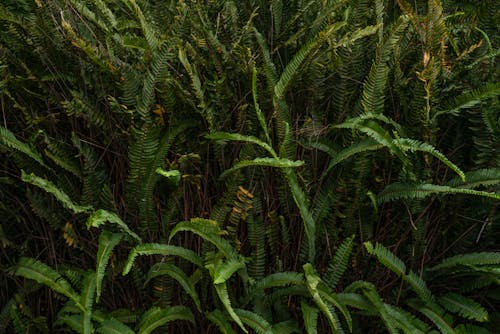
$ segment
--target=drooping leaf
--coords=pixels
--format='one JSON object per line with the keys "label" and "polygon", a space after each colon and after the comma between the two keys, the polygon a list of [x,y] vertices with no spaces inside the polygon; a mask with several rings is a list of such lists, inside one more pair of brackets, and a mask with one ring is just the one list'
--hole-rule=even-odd
{"label": "drooping leaf", "polygon": [[173,306],[163,309],[158,307],[154,307],[145,312],[140,321],[138,326],[139,328],[138,334],[147,334],[152,333],[155,329],[168,323],[169,322],[179,320],[186,320],[194,323],[194,317],[190,309],[184,306]]}
{"label": "drooping leaf", "polygon": [[82,213],[89,212],[92,208],[89,206],[83,206],[75,204],[70,198],[67,194],[60,189],[50,181],[37,176],[33,173],[27,174],[22,170],[22,179],[23,181],[34,185],[42,189],[51,194],[67,208],[71,210],[75,213]]}
{"label": "drooping leaf", "polygon": [[99,243],[97,256],[96,263],[96,293],[97,295],[96,300],[98,303],[101,293],[102,285],[102,281],[104,277],[106,268],[108,264],[112,251],[121,240],[124,234],[118,233],[112,233],[104,229],[99,236]]}
{"label": "drooping leaf", "polygon": [[113,224],[117,224],[121,230],[125,232],[139,242],[142,242],[141,238],[126,225],[117,214],[106,210],[101,209],[94,212],[88,219],[86,223],[88,230],[92,227],[98,227],[106,222],[112,223]]}
{"label": "drooping leaf", "polygon": [[198,266],[203,267],[203,260],[196,253],[191,250],[182,247],[170,245],[158,244],[152,243],[135,246],[130,252],[127,260],[124,266],[123,275],[127,275],[131,269],[135,260],[137,256],[142,255],[155,255],[174,256],[178,256],[185,259]]}

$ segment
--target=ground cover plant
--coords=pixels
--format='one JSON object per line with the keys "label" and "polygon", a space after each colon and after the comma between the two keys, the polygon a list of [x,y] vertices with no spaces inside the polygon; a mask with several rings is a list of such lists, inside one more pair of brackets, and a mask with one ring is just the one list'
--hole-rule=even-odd
{"label": "ground cover plant", "polygon": [[312,0],[173,1],[125,0],[3,0],[0,4],[0,238],[0,333],[496,333],[500,322],[500,112],[498,75],[499,9],[496,1]]}

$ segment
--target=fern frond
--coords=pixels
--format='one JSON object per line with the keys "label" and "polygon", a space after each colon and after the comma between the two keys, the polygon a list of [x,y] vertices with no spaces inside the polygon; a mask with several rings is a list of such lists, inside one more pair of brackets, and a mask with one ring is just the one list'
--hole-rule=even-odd
{"label": "fern frond", "polygon": [[55,291],[65,296],[74,301],[76,305],[84,311],[85,307],[80,302],[80,298],[71,286],[69,282],[62,277],[57,271],[37,260],[23,257],[19,261],[15,269],[15,275],[25,277],[25,278],[34,280],[39,283],[43,284]]}
{"label": "fern frond", "polygon": [[398,323],[398,327],[402,329],[404,333],[409,334],[423,334],[429,332],[429,326],[411,314],[406,312],[399,308],[388,304],[384,304],[385,309],[387,310],[387,314],[391,317]]}
{"label": "fern frond", "polygon": [[458,174],[462,181],[466,180],[464,172],[460,168],[454,164],[443,154],[430,144],[424,143],[413,139],[404,138],[400,139],[395,139],[394,142],[396,145],[404,151],[411,151],[409,152],[421,151],[432,155],[438,159]]}
{"label": "fern frond", "polygon": [[204,136],[208,139],[220,141],[239,141],[251,143],[256,144],[260,146],[270,153],[273,158],[278,158],[273,148],[268,144],[253,136],[247,136],[236,133],[214,132]]}
{"label": "fern frond", "polygon": [[230,168],[224,171],[220,176],[221,179],[225,178],[228,175],[242,168],[253,166],[260,166],[280,168],[294,168],[299,167],[304,165],[304,162],[299,160],[295,161],[283,158],[256,158],[252,160],[244,160],[239,162],[235,164]]}
{"label": "fern frond", "polygon": [[366,80],[364,84],[361,102],[365,113],[382,113],[383,111],[385,100],[385,90],[387,83],[387,78],[389,71],[388,63],[390,55],[394,48],[400,40],[409,22],[408,17],[404,16],[400,16],[394,27],[389,30],[389,35],[384,42],[380,44],[377,50],[377,57],[373,64]]}
{"label": "fern frond", "polygon": [[423,300],[428,301],[432,299],[432,295],[425,282],[411,270],[406,275],[406,266],[402,261],[386,248],[382,245],[377,243],[374,248],[370,241],[364,243],[365,247],[370,254],[376,256],[379,262],[389,269],[397,275],[401,277],[405,282],[409,284],[412,288]]}
{"label": "fern frond", "polygon": [[478,326],[471,324],[467,323],[469,324],[461,324],[455,327],[454,329],[456,334],[494,334],[494,332],[492,332],[483,327]]}
{"label": "fern frond", "polygon": [[500,95],[500,83],[490,83],[485,85],[471,91],[462,94],[457,97],[450,102],[444,105],[445,108],[436,112],[433,116],[433,121],[439,116],[447,114],[457,115],[464,109],[471,108],[482,102],[483,100]]}
{"label": "fern frond", "polygon": [[40,154],[27,144],[24,143],[18,140],[13,133],[6,128],[0,125],[0,144],[5,146],[16,150],[26,155],[37,162],[41,165],[48,168],[45,164]]}
{"label": "fern frond", "polygon": [[332,289],[336,288],[337,284],[347,268],[349,259],[353,248],[354,242],[354,236],[345,239],[338,248],[324,275],[323,280],[328,286]]}
{"label": "fern frond", "polygon": [[230,301],[226,283],[224,282],[225,283],[215,284],[214,286],[218,295],[226,310],[229,314],[231,317],[245,333],[248,333],[248,331],[243,324],[242,320],[240,319],[238,315],[233,308]]}
{"label": "fern frond", "polygon": [[316,250],[315,244],[316,238],[316,223],[310,210],[308,205],[306,196],[299,183],[297,179],[296,173],[292,169],[286,168],[288,169],[284,169],[284,173],[288,182],[294,201],[298,208],[302,219],[304,224],[305,231],[307,239],[308,259],[310,261],[314,261]]}
{"label": "fern frond", "polygon": [[178,267],[174,265],[166,263],[155,263],[150,269],[146,277],[145,285],[152,279],[161,275],[167,275],[175,279],[184,290],[193,300],[198,310],[201,312],[201,305],[200,300],[197,293],[194,285],[190,278]]}
{"label": "fern frond", "polygon": [[343,22],[337,22],[327,27],[314,38],[301,47],[291,60],[286,66],[274,88],[275,95],[278,100],[283,98],[289,85],[291,84],[292,80],[297,73],[299,68],[309,54],[312,52],[324,41],[333,33],[337,31],[343,27],[347,23]]}
{"label": "fern frond", "polygon": [[364,245],[369,254],[376,256],[380,263],[381,263],[386,267],[400,277],[406,273],[406,267],[402,260],[397,257],[385,247],[378,243],[373,248],[373,244],[369,241],[364,243]]}
{"label": "fern frond", "polygon": [[309,291],[314,301],[321,312],[325,315],[328,320],[331,327],[334,332],[342,332],[342,327],[336,315],[334,310],[324,301],[318,289],[318,286],[321,281],[319,277],[314,273],[314,269],[310,263],[306,263],[303,267],[306,280],[306,284]]}
{"label": "fern frond", "polygon": [[271,325],[271,331],[272,333],[281,334],[287,334],[296,333],[298,334],[303,333],[302,332],[298,325],[297,321],[293,320],[287,320]]}
{"label": "fern frond", "polygon": [[263,318],[259,315],[253,312],[241,309],[234,309],[235,314],[236,313],[243,323],[247,325],[254,330],[259,334],[273,334],[272,328],[270,324]]}
{"label": "fern frond", "polygon": [[261,127],[264,132],[267,143],[271,144],[271,139],[269,135],[269,132],[264,114],[260,108],[258,101],[257,82],[257,71],[256,67],[253,68],[252,77],[252,93],[254,104],[255,111],[259,122]]}
{"label": "fern frond", "polygon": [[117,214],[106,210],[100,209],[91,214],[91,215],[87,220],[86,225],[89,230],[92,226],[96,228],[107,222],[118,225],[120,229],[139,242],[142,242],[141,238],[126,225]]}
{"label": "fern frond", "polygon": [[213,280],[213,284],[218,284],[226,282],[234,273],[241,269],[246,267],[245,262],[240,259],[231,258],[221,264],[215,268]]}
{"label": "fern frond", "polygon": [[378,202],[382,203],[402,199],[421,199],[434,194],[460,194],[480,196],[500,200],[500,194],[494,193],[463,188],[454,188],[446,186],[431,184],[420,184],[398,183],[393,183],[385,188],[377,197]]}
{"label": "fern frond", "polygon": [[34,185],[42,189],[51,194],[67,208],[71,210],[75,213],[85,213],[91,210],[91,206],[83,206],[75,204],[70,198],[69,196],[50,181],[37,176],[33,173],[27,174],[22,170],[22,175],[21,177],[23,181]]}
{"label": "fern frond", "polygon": [[461,188],[471,189],[483,186],[487,187],[496,185],[500,184],[500,168],[489,168],[487,169],[482,169],[465,173],[465,181],[457,178],[451,180],[445,185],[456,188],[458,187]]}
{"label": "fern frond", "polygon": [[331,157],[331,159],[326,172],[327,173],[336,165],[345,160],[356,154],[374,150],[379,150],[385,146],[370,138],[368,138],[358,141],[349,147],[341,150],[335,153],[333,152],[327,152]]}
{"label": "fern frond", "polygon": [[477,253],[472,253],[453,256],[445,259],[439,264],[426,270],[430,271],[438,271],[455,268],[460,266],[469,267],[488,265],[496,265],[500,264],[500,252],[475,252]]}
{"label": "fern frond", "polygon": [[489,316],[487,311],[478,303],[471,299],[456,293],[449,293],[436,299],[444,308],[451,312],[457,313],[462,317],[480,322],[484,322],[488,321]]}
{"label": "fern frond", "polygon": [[80,302],[85,308],[82,318],[82,334],[91,334],[93,330],[93,326],[91,320],[94,298],[96,287],[96,274],[93,272],[88,272],[85,276],[83,284],[83,287],[81,291]]}
{"label": "fern frond", "polygon": [[113,318],[109,319],[107,319],[101,323],[100,327],[98,329],[97,327],[97,332],[101,334],[133,334],[135,333],[132,329],[121,322]]}
{"label": "fern frond", "polygon": [[142,244],[135,247],[130,251],[128,258],[124,266],[123,275],[127,275],[130,271],[137,256],[142,255],[156,255],[173,256],[177,256],[183,258],[188,261],[200,267],[204,266],[203,265],[203,260],[196,253],[191,250],[182,247],[170,245],[159,244],[151,243],[146,244]]}
{"label": "fern frond", "polygon": [[194,317],[190,309],[184,306],[175,306],[164,309],[158,307],[154,307],[145,312],[140,321],[138,326],[139,328],[138,334],[148,334],[152,332],[157,328],[164,325],[169,322],[179,320],[187,320],[194,324]]}
{"label": "fern frond", "polygon": [[302,301],[301,300],[301,304],[302,318],[304,322],[304,326],[307,333],[308,334],[317,334],[317,326],[318,326],[317,322],[319,310],[315,307],[309,306],[306,302]]}
{"label": "fern frond", "polygon": [[215,245],[219,251],[221,251],[228,259],[237,257],[237,253],[236,249],[232,246],[230,242],[224,239],[220,236],[223,232],[219,227],[217,222],[211,220],[199,218],[194,218],[189,221],[179,222],[170,233],[169,240],[171,240],[176,233],[183,231],[189,231],[196,234]]}
{"label": "fern frond", "polygon": [[451,326],[446,320],[441,312],[437,312],[429,307],[423,306],[418,303],[410,302],[409,305],[421,313],[436,325],[437,328],[444,334],[455,334],[455,332]]}
{"label": "fern frond", "polygon": [[112,233],[104,229],[99,236],[99,243],[96,262],[96,300],[98,303],[101,293],[102,285],[102,281],[104,277],[106,268],[108,264],[112,251],[121,240],[124,234],[118,233]]}
{"label": "fern frond", "polygon": [[216,325],[218,329],[223,333],[221,334],[236,334],[236,333],[233,329],[230,324],[230,319],[223,313],[218,309],[215,309],[214,311],[205,314],[208,320],[209,320]]}

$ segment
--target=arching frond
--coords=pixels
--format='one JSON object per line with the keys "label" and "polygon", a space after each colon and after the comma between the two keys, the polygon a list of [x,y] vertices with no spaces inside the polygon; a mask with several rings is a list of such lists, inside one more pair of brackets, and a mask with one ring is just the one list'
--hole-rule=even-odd
{"label": "arching frond", "polygon": [[194,323],[194,317],[190,309],[184,306],[174,306],[164,309],[158,307],[154,307],[145,312],[140,321],[138,327],[139,327],[138,334],[148,334],[152,332],[159,327],[164,325],[171,321],[180,320],[186,320]]}
{"label": "arching frond", "polygon": [[99,243],[96,262],[96,301],[99,302],[102,287],[102,283],[107,265],[108,265],[109,259],[113,250],[121,240],[124,234],[118,233],[112,233],[104,229],[99,236]]}

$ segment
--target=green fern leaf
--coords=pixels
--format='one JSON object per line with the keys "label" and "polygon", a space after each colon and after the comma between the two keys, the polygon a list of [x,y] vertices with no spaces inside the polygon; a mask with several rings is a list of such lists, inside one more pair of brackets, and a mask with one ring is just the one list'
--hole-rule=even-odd
{"label": "green fern leaf", "polygon": [[332,289],[336,288],[337,284],[347,268],[348,264],[349,258],[351,254],[354,243],[354,235],[352,237],[345,239],[339,247],[336,252],[324,275],[323,281]]}
{"label": "green fern leaf", "polygon": [[308,55],[312,52],[324,41],[333,33],[337,31],[343,27],[347,23],[343,22],[336,22],[328,27],[314,38],[303,46],[301,48],[293,57],[291,61],[287,64],[274,88],[275,95],[278,100],[283,98],[289,85],[291,84],[292,80],[298,72],[299,67],[304,61]]}
{"label": "green fern leaf", "polygon": [[27,175],[24,171],[20,171],[22,172],[22,177],[21,177],[23,181],[34,185],[42,189],[51,194],[67,208],[71,210],[75,213],[85,213],[91,210],[91,206],[81,206],[74,203],[66,193],[61,190],[55,185],[52,182],[37,176],[32,173]]}
{"label": "green fern leaf", "polygon": [[295,161],[283,158],[256,158],[252,160],[244,160],[239,162],[235,164],[230,168],[224,171],[220,176],[221,179],[225,178],[228,175],[234,172],[239,169],[251,166],[260,166],[280,168],[294,168],[299,167],[304,165],[304,162],[299,160]]}
{"label": "green fern leaf", "polygon": [[226,282],[235,272],[245,267],[245,263],[241,259],[237,259],[231,258],[215,268],[213,280],[214,284],[218,284]]}
{"label": "green fern leaf", "polygon": [[500,95],[500,83],[490,83],[483,86],[473,90],[469,92],[464,93],[460,95],[450,102],[445,105],[445,109],[437,111],[433,116],[433,120],[435,121],[437,117],[446,114],[458,115],[463,109],[471,108],[477,105],[486,99]]}
{"label": "green fern leaf", "polygon": [[16,150],[24,154],[37,162],[41,165],[48,168],[44,163],[42,158],[38,152],[28,145],[18,140],[13,133],[6,128],[0,125],[0,144],[5,146]]}
{"label": "green fern leaf", "polygon": [[456,334],[493,334],[495,333],[482,327],[477,326],[472,324],[462,324],[455,327],[455,330]]}
{"label": "green fern leaf", "polygon": [[480,196],[500,200],[500,194],[461,188],[453,188],[448,186],[444,186],[431,184],[417,184],[393,183],[385,188],[378,196],[378,202],[382,203],[402,199],[421,199],[434,194],[460,194]]}
{"label": "green fern leaf", "polygon": [[162,275],[167,275],[171,277],[176,280],[179,284],[185,291],[193,300],[199,311],[201,312],[201,304],[197,293],[194,285],[190,278],[178,267],[174,265],[165,263],[157,263],[151,267],[146,277],[145,285],[153,278]]}
{"label": "green fern leaf", "polygon": [[300,214],[304,224],[305,232],[307,240],[308,254],[308,261],[314,261],[315,255],[316,227],[316,223],[310,210],[307,201],[306,196],[299,183],[297,179],[296,173],[291,169],[284,169],[284,173],[288,182],[295,203],[299,209]]}
{"label": "green fern leaf", "polygon": [[275,334],[283,334],[298,333],[298,334],[302,333],[301,329],[299,328],[298,323],[294,320],[287,320],[271,325],[271,332]]}
{"label": "green fern leaf", "polygon": [[221,251],[228,259],[237,257],[237,252],[234,248],[229,241],[224,239],[220,236],[223,232],[219,227],[217,222],[210,220],[199,218],[194,218],[189,221],[179,222],[170,233],[169,240],[171,240],[175,234],[181,231],[189,231],[199,235],[199,236],[215,245],[219,251]]}
{"label": "green fern leaf", "polygon": [[56,292],[61,294],[73,300],[81,310],[85,310],[85,306],[80,303],[80,299],[67,280],[62,277],[57,271],[37,260],[23,257],[19,261],[15,269],[15,275],[25,277],[25,278],[34,280],[39,283],[44,284]]}
{"label": "green fern leaf", "polygon": [[331,155],[331,159],[328,167],[326,173],[328,173],[334,166],[356,154],[368,151],[379,150],[385,146],[370,138],[368,138],[357,142],[351,146]]}
{"label": "green fern leaf", "polygon": [[270,153],[274,158],[278,158],[276,154],[272,147],[268,144],[264,142],[253,136],[247,136],[235,133],[216,132],[206,135],[207,140],[208,139],[220,141],[241,141],[256,144],[260,146]]}
{"label": "green fern leaf", "polygon": [[87,228],[95,227],[96,228],[107,222],[118,225],[121,230],[125,232],[139,242],[142,242],[141,238],[126,225],[117,214],[106,210],[101,209],[94,212],[88,219],[86,223]]}
{"label": "green fern leaf", "polygon": [[220,284],[215,284],[214,286],[218,295],[226,310],[229,314],[231,317],[246,334],[249,331],[245,328],[243,323],[233,308],[230,301],[226,283],[225,282]]}
{"label": "green fern leaf", "polygon": [[254,104],[255,111],[261,127],[264,132],[266,139],[267,143],[271,144],[271,138],[270,140],[269,132],[264,114],[260,108],[258,101],[257,82],[257,70],[254,66],[252,74],[252,93]]}
{"label": "green fern leaf", "polygon": [[254,330],[259,334],[274,334],[271,325],[263,318],[259,315],[253,312],[241,309],[234,309],[235,314],[236,313],[243,323],[247,325]]}
{"label": "green fern leaf", "polygon": [[304,325],[307,334],[317,334],[317,322],[319,310],[315,307],[313,307],[309,306],[306,302],[302,301],[301,302],[301,308]]}
{"label": "green fern leaf", "polygon": [[402,329],[404,333],[409,334],[424,334],[429,332],[429,327],[423,322],[416,318],[412,315],[392,305],[384,304],[387,314],[391,317],[398,323],[398,327]]}
{"label": "green fern leaf", "polygon": [[380,263],[381,263],[386,267],[397,275],[400,276],[404,275],[406,271],[406,266],[402,261],[386,248],[380,244],[377,243],[374,248],[372,243],[369,241],[364,243],[364,245],[369,254],[376,256]]}
{"label": "green fern leaf", "polygon": [[456,178],[449,181],[446,185],[451,187],[455,187],[471,189],[476,188],[482,186],[488,187],[500,184],[500,168],[490,168],[488,169],[482,169],[465,173],[466,181]]}
{"label": "green fern leaf", "polygon": [[254,288],[256,290],[264,290],[270,288],[277,287],[281,287],[289,285],[297,285],[304,284],[304,276],[302,273],[292,272],[279,272],[268,275],[255,283]]}
{"label": "green fern leaf", "polygon": [[488,321],[488,312],[478,303],[471,299],[455,293],[449,293],[445,295],[438,298],[438,302],[446,309],[451,312],[457,313],[462,317],[480,322],[484,322]]}
{"label": "green fern leaf", "polygon": [[97,328],[97,332],[101,334],[133,334],[135,333],[132,329],[121,322],[115,319],[111,318],[106,320],[102,322],[101,327]]}
{"label": "green fern leaf", "polygon": [[393,142],[400,148],[404,151],[412,151],[410,152],[420,151],[425,152],[432,155],[438,159],[458,174],[462,181],[465,181],[465,175],[463,171],[459,167],[454,164],[444,155],[431,145],[426,143],[423,143],[417,140],[405,138],[401,139],[395,139]]}
{"label": "green fern leaf", "polygon": [[316,275],[312,266],[310,263],[306,263],[303,267],[306,280],[306,284],[309,291],[314,301],[321,312],[325,315],[329,322],[331,327],[334,332],[341,332],[342,330],[341,324],[337,318],[335,312],[323,299],[318,289],[318,286],[321,281],[319,277]]}
{"label": "green fern leaf", "polygon": [[127,260],[124,266],[123,275],[127,275],[130,271],[137,256],[142,255],[155,255],[174,256],[178,256],[187,260],[196,265],[200,267],[203,266],[203,260],[196,253],[191,250],[181,247],[170,245],[159,244],[151,243],[135,246],[130,252]]}
{"label": "green fern leaf", "polygon": [[108,231],[103,230],[100,235],[99,239],[99,243],[97,255],[96,266],[96,295],[97,293],[96,301],[99,302],[100,294],[101,296],[102,281],[104,277],[105,271],[109,261],[110,256],[113,250],[116,246],[121,240],[124,234],[118,233],[112,233]]}
{"label": "green fern leaf", "polygon": [[437,328],[441,331],[442,334],[455,334],[455,332],[451,326],[444,318],[440,313],[428,307],[423,306],[417,303],[410,302],[409,305],[421,313],[435,324]]}
{"label": "green fern leaf", "polygon": [[82,324],[83,334],[91,334],[93,330],[93,326],[91,321],[92,313],[94,298],[96,287],[96,276],[94,272],[90,272],[85,275],[83,286],[80,297],[81,303],[85,308],[82,318]]}
{"label": "green fern leaf", "polygon": [[444,260],[439,264],[426,270],[430,271],[437,271],[454,268],[455,267],[462,266],[466,267],[488,265],[496,265],[500,264],[500,252],[475,252],[477,253],[472,253],[453,256],[448,258]]}
{"label": "green fern leaf", "polygon": [[186,320],[194,323],[194,317],[192,313],[189,308],[182,306],[175,306],[164,309],[158,307],[154,307],[145,312],[140,321],[138,326],[139,328],[138,334],[148,334],[152,332],[159,327],[164,325],[169,322],[179,320]]}
{"label": "green fern leaf", "polygon": [[223,313],[218,309],[215,309],[215,310],[209,313],[204,314],[210,321],[216,325],[218,329],[223,333],[221,334],[236,334],[236,333],[233,329],[230,324],[230,319]]}

